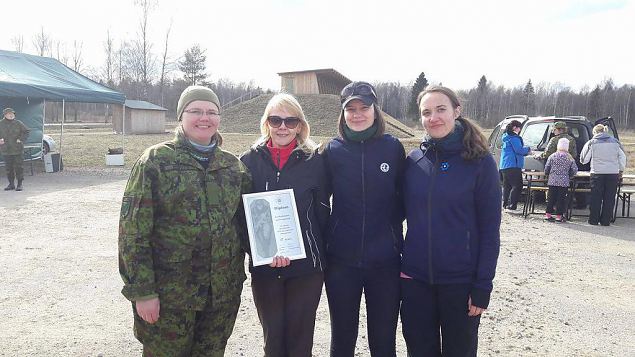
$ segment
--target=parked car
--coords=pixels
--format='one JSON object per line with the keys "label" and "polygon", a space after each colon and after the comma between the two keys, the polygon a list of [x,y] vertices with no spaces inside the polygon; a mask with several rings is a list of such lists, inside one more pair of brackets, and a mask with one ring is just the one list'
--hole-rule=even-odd
{"label": "parked car", "polygon": [[[578,157],[584,145],[592,136],[592,130],[595,125],[599,124],[603,124],[609,127],[609,134],[619,139],[616,125],[611,117],[602,118],[592,122],[583,116],[573,116],[557,117],[553,116],[545,117],[531,117],[524,115],[515,115],[507,117],[498,124],[493,130],[489,138],[489,144],[490,150],[497,162],[499,164],[502,147],[502,142],[501,138],[507,124],[513,120],[519,120],[522,124],[520,135],[523,139],[525,145],[530,146],[533,153],[540,153],[544,151],[549,141],[553,137],[552,130],[555,122],[563,121],[567,124],[568,132],[575,140]],[[545,160],[537,160],[530,155],[526,157],[524,169],[540,171],[544,170]],[[579,160],[576,160],[579,170],[586,171],[590,170],[589,164],[584,165],[580,164]]]}
{"label": "parked car", "polygon": [[[608,126],[609,130],[609,134],[619,139],[617,129],[613,120],[610,116],[596,120],[592,122],[583,116],[573,116],[557,117],[553,116],[545,117],[531,117],[524,115],[515,115],[507,117],[499,123],[493,130],[489,138],[489,147],[498,165],[502,149],[502,135],[505,131],[506,125],[513,120],[517,120],[521,122],[522,126],[520,134],[526,146],[530,146],[535,155],[544,152],[549,141],[553,136],[552,132],[553,126],[556,122],[562,121],[567,124],[567,133],[575,139],[576,143],[577,156],[576,161],[579,171],[590,171],[590,164],[580,164],[579,157],[584,144],[592,137],[592,130],[595,125],[600,124]],[[525,158],[524,164],[524,168],[529,170],[544,171],[544,167],[546,160],[535,159],[532,154]],[[585,194],[580,194],[575,196],[576,208],[582,208],[586,207],[587,198]],[[540,202],[545,200],[543,192],[534,192],[536,200]]]}
{"label": "parked car", "polygon": [[54,140],[48,135],[44,134],[43,136],[42,145],[42,155],[46,155],[48,153],[56,150],[56,144]]}

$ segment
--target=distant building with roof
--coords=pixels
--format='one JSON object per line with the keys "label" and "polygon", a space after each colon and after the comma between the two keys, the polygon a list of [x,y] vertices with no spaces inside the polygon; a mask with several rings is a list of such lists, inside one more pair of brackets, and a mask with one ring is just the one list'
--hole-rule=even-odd
{"label": "distant building with roof", "polygon": [[[146,101],[134,100],[126,100],[124,105],[125,107],[125,134],[140,134],[161,133],[165,132],[166,115],[167,109]],[[113,130],[118,133],[122,133],[121,120],[122,116],[120,107],[115,107],[113,115]]]}
{"label": "distant building with roof", "polygon": [[277,74],[281,77],[281,91],[296,95],[315,94],[330,94],[339,95],[343,88],[352,81],[340,73],[333,69],[315,69],[313,70],[307,70],[291,72],[281,72]]}

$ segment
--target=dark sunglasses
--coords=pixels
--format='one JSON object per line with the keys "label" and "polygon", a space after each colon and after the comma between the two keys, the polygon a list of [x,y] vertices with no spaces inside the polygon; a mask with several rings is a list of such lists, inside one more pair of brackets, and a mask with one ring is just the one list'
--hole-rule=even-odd
{"label": "dark sunglasses", "polygon": [[269,116],[267,119],[271,127],[278,128],[282,125],[283,121],[287,128],[292,129],[296,128],[300,122],[300,119],[297,117],[288,117],[284,118],[277,116]]}
{"label": "dark sunglasses", "polygon": [[341,93],[341,103],[345,102],[347,98],[354,95],[371,96],[377,100],[377,96],[372,86],[369,84],[362,82],[354,84],[349,85],[344,88]]}

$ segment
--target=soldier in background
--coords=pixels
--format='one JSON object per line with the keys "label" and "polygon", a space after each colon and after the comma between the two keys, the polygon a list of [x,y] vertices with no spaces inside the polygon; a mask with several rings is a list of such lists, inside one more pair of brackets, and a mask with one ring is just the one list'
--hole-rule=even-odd
{"label": "soldier in background", "polygon": [[[3,111],[3,118],[0,122],[0,153],[4,158],[7,176],[9,184],[4,190],[7,191],[11,190],[22,191],[24,177],[23,173],[24,145],[29,135],[30,130],[20,121],[15,119],[15,111],[11,108],[5,108]],[[15,180],[17,177],[17,186],[15,186]]]}
{"label": "soldier in background", "polygon": [[573,158],[577,158],[578,154],[577,155],[576,143],[575,139],[567,133],[567,126],[565,122],[560,121],[555,123],[554,122],[553,131],[554,136],[550,139],[546,148],[542,154],[539,154],[538,158],[545,160],[547,160],[549,156],[557,151],[557,147],[558,141],[562,138],[566,138],[569,142],[569,146],[568,151]]}
{"label": "soldier in background", "polygon": [[251,181],[245,167],[234,155],[221,149],[222,138],[218,130],[220,119],[220,103],[215,93],[207,87],[190,86],[181,94],[177,108],[178,125],[174,139],[148,148],[135,164],[125,190],[120,214],[119,237],[119,269],[124,282],[123,295],[132,302],[135,336],[143,345],[144,356],[223,356],[227,341],[232,331],[238,310],[245,275],[241,228],[240,224],[241,194],[251,191]]}

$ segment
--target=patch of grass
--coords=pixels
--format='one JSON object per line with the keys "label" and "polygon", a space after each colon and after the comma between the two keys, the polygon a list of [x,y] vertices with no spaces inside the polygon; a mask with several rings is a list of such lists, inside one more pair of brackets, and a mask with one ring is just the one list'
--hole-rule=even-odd
{"label": "patch of grass", "polygon": [[[65,130],[62,146],[65,167],[92,168],[105,168],[105,156],[107,148],[122,147],[122,136],[102,129],[81,129]],[[130,135],[125,136],[125,167],[130,168],[145,149],[153,145],[173,138],[173,132],[167,132],[162,134]],[[223,148],[237,155],[247,150],[259,136],[255,134],[223,133],[224,141]],[[619,135],[627,156],[627,173],[635,173],[635,131],[624,131]],[[400,138],[407,153],[419,147],[423,133],[418,131],[415,138]],[[313,138],[316,142],[325,144],[332,138],[327,136],[314,136]],[[59,145],[59,131],[47,132]],[[484,132],[487,138],[492,130],[485,128]]]}

